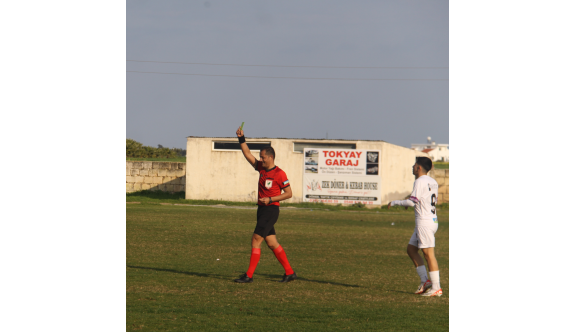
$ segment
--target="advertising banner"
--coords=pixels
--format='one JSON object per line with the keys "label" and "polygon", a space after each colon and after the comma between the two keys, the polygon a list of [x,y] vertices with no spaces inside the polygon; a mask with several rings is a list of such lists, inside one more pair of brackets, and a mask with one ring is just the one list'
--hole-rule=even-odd
{"label": "advertising banner", "polygon": [[332,149],[306,148],[304,151],[303,202],[315,202],[352,204],[360,202],[367,205],[381,205],[381,198],[380,151],[364,150]]}

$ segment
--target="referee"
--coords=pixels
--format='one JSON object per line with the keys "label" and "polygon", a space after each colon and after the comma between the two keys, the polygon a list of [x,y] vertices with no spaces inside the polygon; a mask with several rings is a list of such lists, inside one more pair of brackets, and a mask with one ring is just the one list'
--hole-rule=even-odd
{"label": "referee", "polygon": [[[253,282],[253,274],[261,257],[261,243],[265,240],[268,246],[273,252],[278,260],[285,270],[285,274],[280,282],[288,282],[296,279],[297,275],[290,266],[285,252],[277,240],[274,225],[277,221],[279,216],[279,201],[292,198],[292,191],[285,172],[275,165],[275,151],[271,146],[265,148],[260,151],[260,160],[258,161],[251,153],[245,141],[244,133],[241,127],[236,132],[240,143],[241,149],[246,159],[260,174],[258,185],[258,199],[257,222],[252,238],[252,248],[249,267],[246,273],[234,282],[243,283],[249,283]],[[283,189],[284,193],[280,193]]]}

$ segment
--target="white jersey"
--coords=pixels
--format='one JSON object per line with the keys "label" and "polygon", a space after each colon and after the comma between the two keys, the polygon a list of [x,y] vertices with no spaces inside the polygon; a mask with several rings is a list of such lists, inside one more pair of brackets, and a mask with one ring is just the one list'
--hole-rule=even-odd
{"label": "white jersey", "polygon": [[416,226],[431,226],[438,223],[436,212],[436,206],[438,194],[438,184],[434,179],[426,175],[418,177],[414,183],[414,187],[409,199],[415,203],[415,218]]}

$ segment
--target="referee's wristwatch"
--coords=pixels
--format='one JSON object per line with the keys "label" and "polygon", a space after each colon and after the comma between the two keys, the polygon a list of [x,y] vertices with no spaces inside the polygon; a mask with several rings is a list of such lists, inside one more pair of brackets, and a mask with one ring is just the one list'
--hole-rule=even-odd
{"label": "referee's wristwatch", "polygon": [[271,197],[267,197],[269,198],[269,201],[268,205],[272,203],[272,198]]}

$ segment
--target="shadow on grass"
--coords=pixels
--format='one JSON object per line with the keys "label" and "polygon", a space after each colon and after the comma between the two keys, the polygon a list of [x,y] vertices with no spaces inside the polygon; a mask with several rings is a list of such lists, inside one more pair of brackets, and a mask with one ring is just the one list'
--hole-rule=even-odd
{"label": "shadow on grass", "polygon": [[142,269],[158,271],[163,272],[168,272],[182,274],[195,276],[202,277],[214,278],[215,279],[230,280],[230,277],[216,274],[203,273],[195,272],[180,271],[171,269],[155,268],[149,267],[135,266],[127,265],[128,268]]}
{"label": "shadow on grass", "polygon": [[392,290],[391,289],[387,290],[387,291],[406,294],[410,295],[419,296],[420,296],[420,294],[416,294],[412,292],[402,291],[396,290]]}
{"label": "shadow on grass", "polygon": [[[338,286],[351,287],[358,288],[362,288],[362,286],[356,285],[346,284],[328,281],[316,280],[301,277],[297,276],[299,277],[295,280],[298,281],[311,282],[316,283],[333,285]],[[269,274],[263,274],[255,273],[255,275],[259,276],[263,276],[267,277],[266,280],[277,281],[281,280],[283,277],[283,275]]]}
{"label": "shadow on grass", "polygon": [[[137,266],[127,265],[128,268],[151,270],[163,272],[168,272],[188,275],[218,279],[225,280],[229,280],[233,281],[232,277],[215,274],[195,272],[180,271],[171,269],[157,268]],[[334,282],[318,280],[314,280],[306,278],[298,277],[296,280],[307,282],[309,282],[339,286],[360,288],[363,286],[346,284]],[[255,274],[258,276],[263,276],[267,277],[266,280],[277,281],[281,280],[283,277],[283,275],[269,274]]]}

